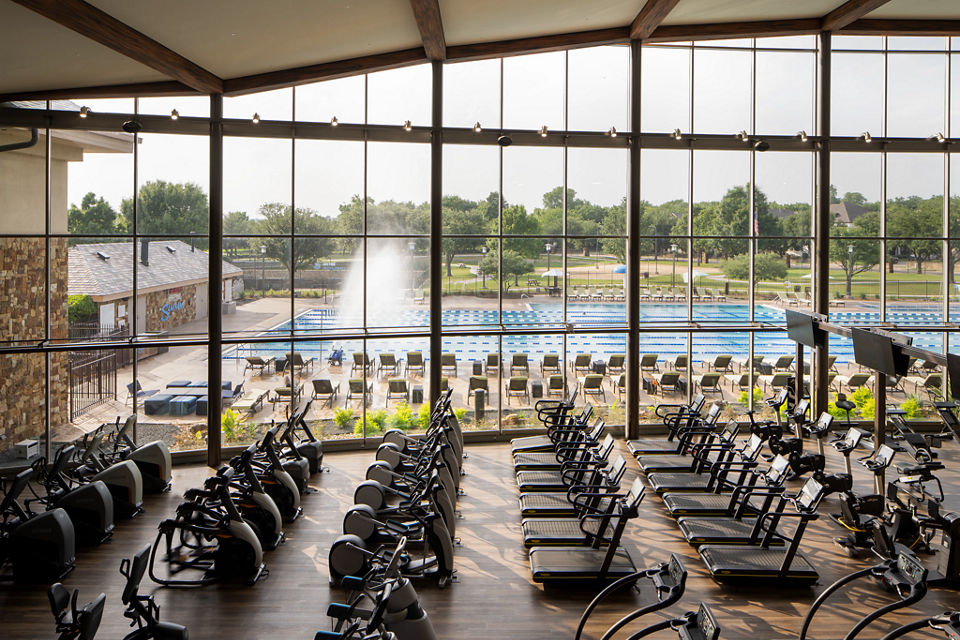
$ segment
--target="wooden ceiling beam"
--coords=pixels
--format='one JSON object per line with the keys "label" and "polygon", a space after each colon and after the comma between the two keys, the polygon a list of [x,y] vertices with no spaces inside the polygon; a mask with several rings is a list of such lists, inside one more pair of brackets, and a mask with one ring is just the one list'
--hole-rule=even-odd
{"label": "wooden ceiling beam", "polygon": [[846,26],[840,33],[851,35],[875,35],[926,36],[960,36],[960,20],[909,20],[887,19],[860,19]]}
{"label": "wooden ceiling beam", "polygon": [[674,8],[678,4],[679,0],[647,0],[641,10],[632,22],[630,29],[630,38],[643,40],[649,36],[663,21]]}
{"label": "wooden ceiling beam", "polygon": [[12,0],[18,4],[127,57],[164,74],[193,89],[205,93],[220,93],[224,84],[220,78],[147,36],[99,9],[81,0]]}
{"label": "wooden ceiling beam", "polygon": [[447,50],[447,59],[460,61],[482,59],[514,55],[561,50],[582,47],[625,43],[629,41],[629,26],[596,30],[492,42],[450,46]]}
{"label": "wooden ceiling beam", "polygon": [[872,11],[889,2],[891,0],[847,0],[847,1],[823,17],[821,21],[821,29],[825,31],[837,31],[862,18]]}
{"label": "wooden ceiling beam", "polygon": [[747,22],[736,22],[711,24],[669,25],[658,27],[649,37],[645,38],[645,42],[672,42],[694,40],[706,40],[751,37],[768,37],[818,33],[821,29],[819,18]]}
{"label": "wooden ceiling beam", "polygon": [[12,92],[0,95],[0,102],[23,100],[42,100],[112,98],[151,97],[182,96],[204,95],[181,83],[174,81],[111,85],[83,87],[63,89]]}
{"label": "wooden ceiling beam", "polygon": [[224,81],[223,90],[224,95],[233,96],[327,80],[412,65],[426,61],[424,48],[416,48],[337,61],[228,79]]}
{"label": "wooden ceiling beam", "polygon": [[429,60],[446,60],[446,44],[439,4],[439,0],[409,0],[418,26],[426,55]]}

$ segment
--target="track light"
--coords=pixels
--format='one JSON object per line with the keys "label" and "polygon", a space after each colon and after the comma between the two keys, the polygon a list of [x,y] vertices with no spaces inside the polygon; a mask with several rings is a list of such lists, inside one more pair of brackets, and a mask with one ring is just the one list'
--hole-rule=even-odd
{"label": "track light", "polygon": [[403,125],[403,129],[408,132],[412,130],[412,124],[410,120],[406,120]]}
{"label": "track light", "polygon": [[539,132],[539,136],[546,138],[548,134],[548,129],[546,125],[544,125],[540,128]]}
{"label": "track light", "polygon": [[481,124],[478,120],[473,127],[473,131],[476,133],[480,133],[482,130]]}
{"label": "track light", "polygon": [[330,125],[333,127],[337,127],[339,124],[338,120],[336,116],[331,117]]}
{"label": "track light", "polygon": [[170,116],[172,120],[178,120],[179,116],[178,110],[174,109],[171,112]]}
{"label": "track light", "polygon": [[254,113],[252,118],[252,122],[255,124],[259,124],[260,122],[260,117],[258,113]]}
{"label": "track light", "polygon": [[797,134],[802,142],[807,142],[808,138],[807,134],[804,130],[800,130]]}
{"label": "track light", "polygon": [[760,139],[755,142],[753,146],[757,152],[764,152],[769,150],[770,146],[768,142],[764,140]]}
{"label": "track light", "polygon": [[618,135],[616,130],[615,127],[612,127],[608,130],[607,135],[608,135],[612,138],[614,138]]}
{"label": "track light", "polygon": [[872,138],[869,132],[864,132],[860,135],[865,143],[870,143],[872,142]]}
{"label": "track light", "polygon": [[672,137],[676,140],[681,140],[682,136],[681,131],[679,128],[675,128],[672,134]]}
{"label": "track light", "polygon": [[79,116],[82,118],[86,118],[90,112],[90,108],[86,106],[82,106],[80,109]]}
{"label": "track light", "polygon": [[742,130],[738,133],[737,133],[735,137],[746,143],[747,142],[749,142],[749,137],[748,133],[744,130]]}
{"label": "track light", "polygon": [[935,140],[942,144],[946,143],[946,139],[942,133],[943,132],[938,132],[932,135],[927,138],[929,140]]}

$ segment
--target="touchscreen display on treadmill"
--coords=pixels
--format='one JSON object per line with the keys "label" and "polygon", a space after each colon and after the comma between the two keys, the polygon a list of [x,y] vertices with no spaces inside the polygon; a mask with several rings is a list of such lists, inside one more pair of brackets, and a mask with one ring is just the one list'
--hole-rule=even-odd
{"label": "touchscreen display on treadmill", "polygon": [[708,640],[714,639],[718,634],[718,630],[717,625],[711,613],[702,602],[701,602],[698,612],[697,618],[698,626]]}
{"label": "touchscreen display on treadmill", "polygon": [[810,508],[816,501],[822,490],[822,485],[811,477],[803,486],[801,490],[800,496],[798,501],[800,506],[804,508]]}
{"label": "touchscreen display on treadmill", "polygon": [[919,584],[924,578],[925,569],[918,560],[904,553],[899,553],[897,561],[898,572],[906,578],[912,584]]}
{"label": "touchscreen display on treadmill", "polygon": [[676,585],[680,585],[684,568],[681,564],[678,557],[675,554],[671,556],[668,568],[671,577]]}
{"label": "touchscreen display on treadmill", "polygon": [[855,446],[859,439],[859,432],[854,428],[850,428],[847,433],[845,437],[845,443],[849,446]]}
{"label": "touchscreen display on treadmill", "polygon": [[892,448],[887,445],[882,445],[877,453],[875,460],[880,464],[884,466],[888,465],[892,459],[895,452]]}
{"label": "touchscreen display on treadmill", "polygon": [[775,476],[779,475],[785,471],[789,464],[788,459],[783,456],[778,454],[774,459],[771,464],[771,475]]}

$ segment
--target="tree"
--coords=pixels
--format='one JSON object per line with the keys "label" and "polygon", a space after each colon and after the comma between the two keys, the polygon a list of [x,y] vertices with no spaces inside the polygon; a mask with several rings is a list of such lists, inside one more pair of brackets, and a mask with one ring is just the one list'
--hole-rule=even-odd
{"label": "tree", "polygon": [[867,202],[866,197],[862,193],[858,192],[846,192],[842,198],[842,202],[854,204],[861,206],[866,206]]}
{"label": "tree", "polygon": [[[207,196],[198,184],[192,183],[172,183],[161,180],[147,182],[140,187],[137,202],[137,229],[139,234],[158,234],[187,235],[191,233],[206,234],[209,228],[208,223],[209,209]],[[132,230],[133,214],[133,199],[124,199],[121,204],[121,211],[127,228]],[[206,245],[205,241],[197,244]]]}
{"label": "tree", "polygon": [[[756,281],[768,281],[785,280],[787,273],[787,266],[781,257],[774,253],[757,253],[754,258],[754,276]],[[741,254],[725,261],[721,268],[727,279],[747,281],[749,277],[749,254]]]}
{"label": "tree", "polygon": [[[502,215],[503,223],[502,235],[533,236],[541,235],[541,225],[535,216],[528,215],[524,205],[513,205],[515,206],[504,207]],[[536,237],[509,238],[510,248],[523,257],[534,259],[540,255],[544,248],[543,239]]]}
{"label": "tree", "polygon": [[[237,235],[248,236],[254,233],[255,223],[248,217],[247,212],[237,211],[227,213],[223,220],[223,233],[226,235]],[[235,258],[238,251],[249,244],[249,238],[223,238],[223,250]]]}
{"label": "tree", "polygon": [[[279,237],[265,237],[260,239],[261,244],[266,246],[266,256],[279,262],[286,268],[290,268],[291,252],[289,240],[281,236],[289,235],[291,228],[291,206],[280,203],[266,203],[259,208],[259,213],[262,218],[258,223],[259,232],[266,235]],[[335,240],[327,237],[297,237],[294,245],[295,259],[293,265],[295,271],[310,267],[320,258],[331,255],[335,246]],[[336,232],[336,223],[331,219],[320,215],[312,209],[297,208],[295,221],[297,235],[304,234],[332,234]]]}
{"label": "tree", "polygon": [[[443,233],[447,236],[483,234],[485,229],[485,221],[482,213],[478,207],[467,211],[457,211],[443,207]],[[444,237],[443,242],[443,250],[447,277],[452,277],[452,261],[456,255],[473,251],[477,251],[484,241],[482,237]]]}
{"label": "tree", "polygon": [[500,279],[504,289],[508,289],[508,284],[507,279],[512,276],[514,280],[514,286],[519,286],[518,282],[519,276],[530,272],[531,270],[527,261],[517,251],[510,249],[504,249],[502,263],[500,262],[498,252],[494,248],[481,260],[480,267],[481,271],[488,275],[496,274],[499,266],[500,270]]}
{"label": "tree", "polygon": [[[117,232],[117,213],[102,197],[98,198],[94,193],[88,192],[82,199],[79,207],[71,205],[68,212],[68,230],[70,234],[79,235],[107,235]],[[92,242],[97,241],[92,239],[81,240],[77,242]]]}
{"label": "tree", "polygon": [[913,199],[897,199],[887,206],[887,231],[890,236],[910,236],[929,239],[899,240],[891,239],[888,243],[891,249],[905,253],[916,260],[916,273],[921,274],[923,262],[939,257],[941,250],[941,241],[937,239],[942,234],[942,197],[934,197],[927,200]]}
{"label": "tree", "polygon": [[879,212],[870,211],[857,218],[849,228],[842,226],[833,226],[832,231],[833,236],[829,242],[831,260],[840,264],[844,272],[846,280],[846,297],[852,297],[852,278],[860,273],[867,271],[879,263],[878,241],[869,239],[849,240],[843,238],[859,236],[868,237],[878,235],[880,223]]}
{"label": "tree", "polygon": [[[609,207],[600,227],[600,233],[605,236],[626,236],[626,218],[625,214],[626,204],[625,197],[621,207]],[[614,256],[621,262],[625,261],[626,243],[623,238],[602,238],[601,243],[602,250]],[[646,202],[641,202],[641,222],[644,218]]]}

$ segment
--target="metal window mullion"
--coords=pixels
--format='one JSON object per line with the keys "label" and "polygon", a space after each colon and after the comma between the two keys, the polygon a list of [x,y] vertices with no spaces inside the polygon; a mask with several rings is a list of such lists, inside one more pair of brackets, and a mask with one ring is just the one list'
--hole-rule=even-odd
{"label": "metal window mullion", "polygon": [[[52,205],[52,152],[51,131],[49,125],[45,128],[44,197],[44,225],[45,229],[44,242],[45,247],[44,274],[44,292],[45,296],[44,321],[45,326],[44,330],[45,342],[49,342],[53,338],[50,327],[51,317],[50,282],[51,278],[50,261]],[[49,461],[52,455],[51,438],[51,360],[52,354],[44,353],[44,423],[45,456]],[[48,100],[46,109],[50,109]],[[68,399],[68,417],[69,415],[69,397]],[[69,338],[69,333],[64,337]]]}
{"label": "metal window mullion", "polygon": [[887,280],[886,276],[887,266],[887,177],[888,168],[887,153],[884,149],[881,153],[881,170],[880,233],[880,244],[879,277],[880,293],[879,297],[880,309],[880,323],[886,322],[887,301]]}
{"label": "metal window mullion", "polygon": [[[208,390],[219,390],[222,374],[222,314],[221,310],[222,290],[223,154],[222,94],[210,95],[211,107],[210,134],[210,157],[209,162],[210,184],[208,223],[209,234],[208,277],[208,328],[207,347],[208,369]],[[221,460],[221,419],[222,399],[220,393],[208,393],[207,432],[208,445],[207,462],[210,467],[218,467]]]}
{"label": "metal window mullion", "polygon": [[[368,291],[367,272],[368,246],[368,153],[368,123],[369,95],[368,86],[369,74],[364,74],[364,118],[363,141],[363,196],[362,219],[362,257],[361,255],[363,280],[362,289],[362,325],[365,333],[367,328],[367,307]],[[367,340],[365,335],[362,340],[363,357],[362,378],[363,382],[362,441],[365,447],[367,436],[367,407],[366,396],[368,368],[367,363]]]}
{"label": "metal window mullion", "polygon": [[[295,246],[296,232],[296,200],[295,193],[296,181],[295,177],[296,169],[296,127],[291,132],[290,147],[290,196],[291,216],[289,253],[290,259],[289,263],[290,301],[290,343],[289,362],[293,363],[296,347],[295,316],[295,276],[296,250]],[[289,413],[292,416],[296,407],[296,393],[291,393],[288,403]],[[291,112],[294,122],[296,118],[295,88],[291,93]],[[295,368],[291,365],[289,369],[291,374],[291,390],[296,390],[296,379]]]}
{"label": "metal window mullion", "polygon": [[[132,237],[132,283],[132,315],[130,333],[131,337],[138,337],[138,320],[140,311],[146,314],[146,299],[144,296],[144,308],[139,310],[138,280],[139,262],[138,258],[139,246],[138,210],[139,196],[139,154],[138,133],[132,133],[133,159]],[[132,355],[132,382],[134,391],[131,402],[132,407],[131,412],[136,416],[138,407],[138,395],[136,391],[139,378],[139,360],[137,350],[134,348]],[[139,99],[134,97],[134,113],[136,114],[139,107]],[[208,456],[210,443],[208,435]],[[145,316],[144,328],[146,329],[146,318]]]}

